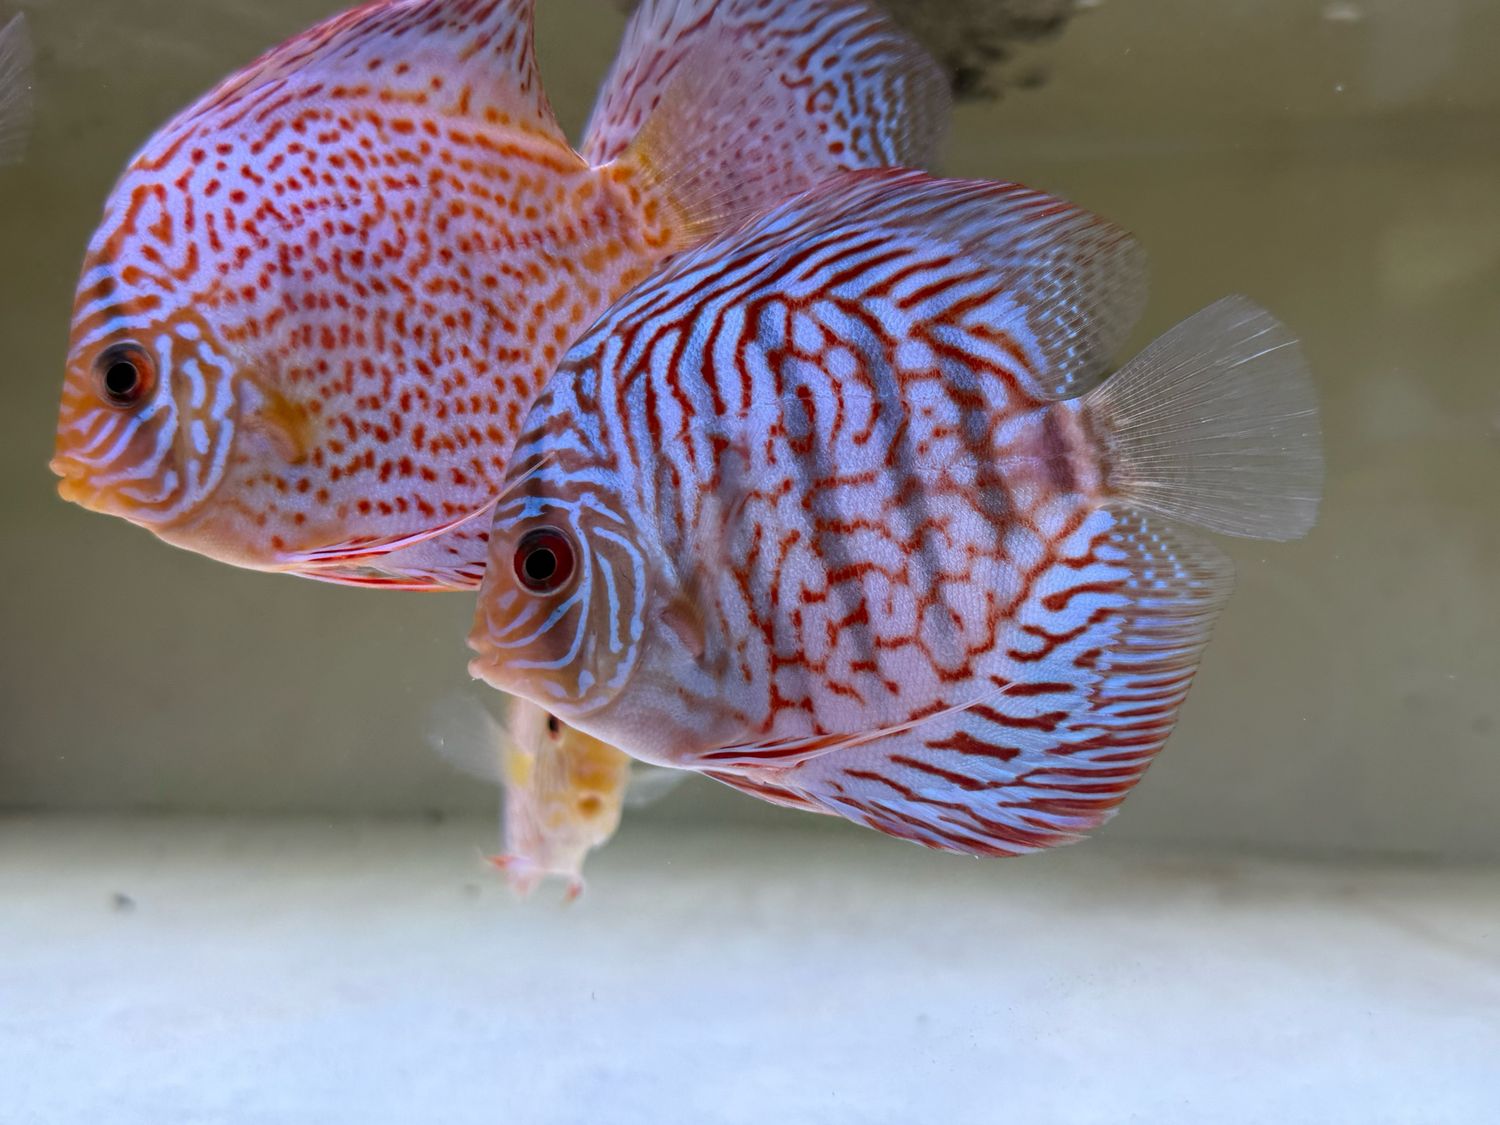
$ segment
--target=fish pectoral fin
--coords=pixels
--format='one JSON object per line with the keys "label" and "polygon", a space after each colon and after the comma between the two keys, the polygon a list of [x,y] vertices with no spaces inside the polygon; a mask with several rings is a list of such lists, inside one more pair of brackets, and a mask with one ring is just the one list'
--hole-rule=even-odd
{"label": "fish pectoral fin", "polygon": [[427,743],[451,766],[470,777],[496,785],[506,783],[506,765],[515,741],[506,727],[478,698],[453,692],[432,706],[424,732]]}
{"label": "fish pectoral fin", "polygon": [[640,5],[590,122],[582,152],[593,165],[617,161],[658,186],[684,224],[687,244],[725,230],[840,171],[858,168],[930,165],[946,126],[950,100],[946,78],[927,52],[870,3],[850,0],[816,6],[790,0],[757,5],[745,12],[707,0],[686,0],[675,4]]}
{"label": "fish pectoral fin", "polygon": [[309,448],[313,445],[313,423],[311,414],[306,406],[289,398],[272,387],[257,385],[259,400],[255,408],[244,413],[242,424],[246,429],[263,437],[288,465],[300,465],[307,460]]}
{"label": "fish pectoral fin", "polygon": [[283,84],[291,90],[342,85],[354,89],[367,86],[399,117],[404,106],[414,115],[435,112],[541,135],[568,147],[543,89],[534,54],[534,0],[429,0],[421,4],[388,1],[361,5],[330,18],[279,46],[209,94],[189,113],[219,113],[253,100],[272,84]]}
{"label": "fish pectoral fin", "polygon": [[662,625],[674,635],[694,660],[700,660],[705,654],[707,647],[706,629],[701,610],[692,599],[684,595],[673,599],[663,606],[659,620]]}
{"label": "fish pectoral fin", "polygon": [[640,808],[659,801],[678,787],[691,771],[647,765],[636,762],[630,766],[629,780],[624,803],[627,808]]}

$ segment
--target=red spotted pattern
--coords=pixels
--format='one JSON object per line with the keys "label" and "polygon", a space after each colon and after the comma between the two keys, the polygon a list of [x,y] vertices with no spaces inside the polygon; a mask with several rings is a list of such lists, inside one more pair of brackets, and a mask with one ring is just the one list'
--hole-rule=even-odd
{"label": "red spotted pattern", "polygon": [[[902,151],[900,99],[867,121],[876,88],[901,93],[889,77],[912,47],[861,3],[784,0],[754,5],[755,26],[774,37],[775,56],[748,55],[755,76],[749,89],[722,89],[706,104],[689,84],[677,101],[703,108],[702,129],[722,121],[725,138],[704,137],[705,152],[734,152],[747,171],[726,202],[696,194],[712,177],[685,171],[695,148],[691,132],[659,126],[653,145],[597,168],[570,149],[552,116],[534,64],[531,0],[377,0],[325,21],[230,78],[159,132],[126,169],[90,247],[79,290],[54,463],[67,497],[143,524],[167,540],[230,562],[347,583],[418,588],[472,588],[483,573],[489,515],[525,412],[569,346],[602,311],[661,262],[740,210],[773,201],[880,150]],[[149,399],[128,412],[100,399],[100,355],[123,340],[153,350],[161,376]],[[852,99],[830,102],[812,88],[798,95],[811,123],[741,112],[757,81],[784,96],[812,72],[843,79]],[[642,103],[614,85],[597,120],[614,138]],[[655,43],[652,21],[673,20],[688,10],[650,6],[634,19],[630,43]],[[673,41],[684,72],[692,70],[693,34]],[[789,47],[840,13],[798,56]],[[723,30],[704,8],[702,26]]]}
{"label": "red spotted pattern", "polygon": [[[501,688],[528,695],[641,758],[701,770],[773,802],[828,811],[928,845],[967,853],[1010,854],[1068,841],[1105,820],[1143,772],[1171,729],[1230,578],[1218,552],[1110,502],[1108,440],[1079,395],[1098,382],[1143,301],[1144,267],[1132,239],[1059,200],[1015,186],[932,180],[915,173],[851,174],[679,263],[623,300],[577,345],[533,410],[515,464],[539,466],[496,511],[492,559],[501,559],[530,520],[567,521],[586,548],[611,553],[607,574],[550,620],[516,599],[502,567],[491,562],[473,638],[476,671]],[[633,573],[649,590],[644,611],[631,611]],[[604,643],[601,622],[618,629],[626,644]]]}

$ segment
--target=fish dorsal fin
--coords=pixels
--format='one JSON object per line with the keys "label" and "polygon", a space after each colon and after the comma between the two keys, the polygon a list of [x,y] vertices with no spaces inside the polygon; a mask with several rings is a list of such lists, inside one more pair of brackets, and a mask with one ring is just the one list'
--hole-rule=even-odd
{"label": "fish dorsal fin", "polygon": [[33,50],[24,14],[17,14],[0,31],[0,165],[15,163],[23,155],[31,124],[33,107],[31,80]]}
{"label": "fish dorsal fin", "polygon": [[712,4],[702,0],[674,4],[666,0],[649,0],[639,9],[597,107],[584,144],[584,157],[597,164],[615,160],[643,165],[698,237],[727,229],[838,172],[856,168],[922,165],[931,162],[945,127],[949,104],[948,88],[934,60],[884,16],[861,0],[784,0]]}
{"label": "fish dorsal fin", "polygon": [[375,0],[332,17],[275,48],[221,84],[178,119],[180,124],[229,113],[275,113],[298,100],[366,88],[383,102],[466,118],[545,136],[567,144],[544,92],[534,57],[534,0]]}
{"label": "fish dorsal fin", "polygon": [[[1147,285],[1145,252],[1127,231],[1062,199],[1017,184],[936,178],[914,170],[881,169],[841,173],[761,216],[735,235],[676,258],[648,288],[693,288],[692,274],[713,275],[734,261],[745,285],[754,287],[757,271],[795,256],[817,262],[826,257],[843,264],[834,274],[841,299],[893,301],[909,331],[942,336],[945,341],[973,355],[1019,348],[1029,391],[1043,398],[1071,398],[1093,388],[1110,367],[1144,307]],[[811,295],[822,280],[811,264],[792,276]]]}

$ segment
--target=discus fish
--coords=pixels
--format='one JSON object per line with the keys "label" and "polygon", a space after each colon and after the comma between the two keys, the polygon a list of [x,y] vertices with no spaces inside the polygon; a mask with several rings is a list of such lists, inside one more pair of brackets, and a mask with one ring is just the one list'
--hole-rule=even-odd
{"label": "discus fish", "polygon": [[618,829],[625,804],[643,804],[662,794],[682,774],[634,764],[631,758],[600,741],[568,727],[531,702],[508,697],[504,722],[497,721],[478,702],[445,702],[431,742],[446,759],[469,774],[503,787],[503,853],[491,858],[518,894],[526,896],[547,876],[567,880],[567,900],[574,900],[583,890],[582,866],[588,853],[608,842]]}
{"label": "discus fish", "polygon": [[668,257],[843,168],[925,163],[940,132],[948,96],[936,64],[863,0],[654,0],[637,12],[579,154],[569,146],[551,111],[534,64],[532,0],[377,0],[326,20],[235,74],[163,128],[127,166],[88,250],[77,297],[53,462],[62,497],[136,523],[175,544],[233,564],[342,582],[420,588],[473,588],[483,567],[488,518],[525,410],[570,344],[599,313]]}
{"label": "discus fish", "polygon": [[837,815],[931,847],[972,854],[1014,854],[1074,841],[1109,818],[1167,738],[1233,580],[1228,558],[1184,524],[1237,536],[1287,540],[1308,532],[1317,515],[1322,469],[1315,396],[1294,339],[1247,298],[1228,297],[1189,318],[1104,379],[1145,302],[1145,257],[1126,232],[1061,200],[1022,187],[886,171],[846,173],[675,263],[619,301],[570,351],[530,412],[512,458],[510,490],[497,508],[473,633],[473,673],[645,761],[699,771],[770,801]]}
{"label": "discus fish", "polygon": [[31,80],[33,50],[24,14],[16,14],[0,31],[0,166],[18,162],[23,155],[30,130],[33,111]]}

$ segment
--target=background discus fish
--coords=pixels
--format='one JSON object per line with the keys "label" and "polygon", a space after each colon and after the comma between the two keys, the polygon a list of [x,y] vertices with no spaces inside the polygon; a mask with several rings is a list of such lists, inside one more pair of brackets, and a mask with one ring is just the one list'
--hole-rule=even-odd
{"label": "background discus fish", "polygon": [[932,179],[914,172],[861,172],[839,177],[674,264],[620,301],[570,352],[530,414],[512,461],[516,484],[497,509],[472,643],[475,674],[648,761],[697,770],[771,801],[832,813],[932,847],[973,854],[1012,854],[1072,841],[1109,818],[1167,738],[1233,580],[1230,561],[1182,523],[1229,534],[1285,540],[1306,533],[1316,516],[1322,473],[1315,399],[1295,342],[1275,320],[1244,298],[1226,298],[1180,324],[1106,380],[1102,378],[1144,304],[1144,256],[1127,233],[1063,201],[1014,185]]}
{"label": "background discus fish", "polygon": [[948,99],[937,67],[908,37],[859,0],[698,0],[647,4],[636,14],[579,156],[555,121],[534,66],[531,0],[377,0],[327,20],[247,66],[169,123],[133,159],[109,198],[79,283],[53,465],[63,497],[144,526],[167,541],[234,564],[345,582],[424,588],[472,588],[482,571],[489,510],[505,475],[510,447],[532,399],[581,329],[665,258],[842,168],[926,162],[938,138]]}
{"label": "background discus fish", "polygon": [[569,727],[530,701],[507,697],[503,722],[495,719],[481,704],[466,698],[445,703],[434,721],[430,741],[442,756],[464,772],[499,785],[503,792],[503,852],[491,859],[519,894],[527,895],[546,877],[566,879],[570,901],[583,891],[582,866],[589,852],[607,843],[618,829],[625,803],[642,804],[661,796],[682,774],[641,765],[613,747]]}
{"label": "background discus fish", "polygon": [[0,30],[0,166],[15,163],[24,155],[33,117],[32,74],[33,48],[24,14],[16,14]]}

